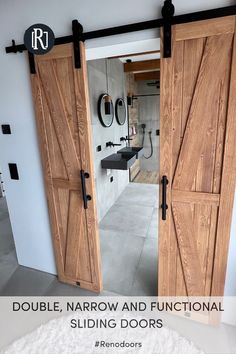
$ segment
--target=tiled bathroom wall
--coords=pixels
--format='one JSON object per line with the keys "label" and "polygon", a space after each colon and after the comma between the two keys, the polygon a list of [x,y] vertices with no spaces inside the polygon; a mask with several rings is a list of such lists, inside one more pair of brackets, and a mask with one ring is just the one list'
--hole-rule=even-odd
{"label": "tiled bathroom wall", "polygon": [[[124,142],[120,142],[120,137],[128,135],[128,126],[127,119],[124,125],[118,125],[115,116],[111,127],[106,128],[102,126],[99,120],[97,110],[97,104],[99,96],[103,93],[107,93],[106,66],[106,59],[100,59],[98,60],[88,61],[88,74],[90,98],[91,120],[93,135],[93,148],[95,175],[96,184],[97,200],[98,220],[100,221],[114,203],[129,182],[129,171],[111,170],[102,169],[101,164],[101,160],[109,155],[114,153],[118,150],[126,145]],[[122,97],[126,100],[126,93],[123,66],[122,62],[118,59],[107,59],[108,87],[109,93],[112,97],[114,108],[116,99]],[[116,143],[121,143],[121,146],[113,147],[106,147],[106,142],[110,141]],[[101,152],[97,151],[98,145],[101,145]]]}
{"label": "tiled bathroom wall", "polygon": [[[149,136],[148,132],[152,131],[151,132],[151,136],[153,145],[153,155],[149,159],[145,159],[144,157],[140,159],[140,166],[141,170],[148,171],[159,171],[159,135],[157,135],[157,131],[160,125],[160,96],[149,96],[147,97],[139,97],[138,100],[139,124],[139,142],[141,145],[143,136],[142,133],[141,124],[146,124],[144,142],[144,156],[150,156],[151,149]],[[140,81],[137,86],[137,94],[159,94],[160,90],[153,86],[148,85],[149,81]]]}
{"label": "tiled bathroom wall", "polygon": [[[129,123],[130,137],[132,139],[130,142],[130,146],[135,147],[139,147],[140,145],[138,131],[139,121],[138,102],[137,100],[133,100],[132,105],[128,106]],[[126,73],[126,85],[128,94],[133,95],[137,93],[137,81],[134,80],[134,74],[133,72],[130,72]],[[131,182],[139,172],[140,170],[140,160],[138,159],[137,158],[135,162],[130,169],[130,174]],[[132,131],[135,126],[136,134],[132,135]]]}

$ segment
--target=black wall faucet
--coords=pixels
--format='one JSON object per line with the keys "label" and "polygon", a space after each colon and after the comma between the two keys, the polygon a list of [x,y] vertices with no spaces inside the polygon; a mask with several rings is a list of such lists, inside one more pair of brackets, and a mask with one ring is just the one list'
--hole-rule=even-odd
{"label": "black wall faucet", "polygon": [[122,137],[121,136],[120,141],[130,141],[134,139],[128,137],[127,135],[126,137]]}
{"label": "black wall faucet", "polygon": [[117,144],[110,141],[106,143],[106,147],[112,147],[117,146],[121,146],[121,144]]}

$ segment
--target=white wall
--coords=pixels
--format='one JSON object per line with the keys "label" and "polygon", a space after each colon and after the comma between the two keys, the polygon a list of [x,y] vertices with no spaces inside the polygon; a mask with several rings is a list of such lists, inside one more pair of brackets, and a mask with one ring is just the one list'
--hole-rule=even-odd
{"label": "white wall", "polygon": [[[50,235],[50,231],[37,139],[29,78],[28,64],[24,54],[10,55],[5,54],[4,47],[11,44],[11,39],[15,39],[17,43],[22,43],[24,32],[26,28],[35,23],[45,23],[52,28],[56,36],[71,34],[71,20],[77,18],[83,25],[86,31],[95,29],[151,19],[161,16],[161,9],[162,1],[158,4],[157,0],[131,0],[127,1],[107,0],[70,0],[64,1],[50,0],[10,0],[6,1],[0,0],[0,87],[0,123],[11,123],[13,135],[7,136],[0,135],[0,162],[5,183],[7,198],[19,263],[28,266],[55,273],[55,266]],[[235,4],[233,0],[200,0],[192,2],[185,0],[174,0],[177,14]],[[158,30],[141,32],[89,41],[87,47],[94,47],[104,45],[157,37]],[[227,278],[226,290],[230,288],[236,283],[235,268],[231,268],[232,260],[236,257],[231,249]],[[19,170],[20,180],[15,182],[9,178],[8,162],[17,162]],[[233,230],[235,230],[236,221],[234,217]]]}

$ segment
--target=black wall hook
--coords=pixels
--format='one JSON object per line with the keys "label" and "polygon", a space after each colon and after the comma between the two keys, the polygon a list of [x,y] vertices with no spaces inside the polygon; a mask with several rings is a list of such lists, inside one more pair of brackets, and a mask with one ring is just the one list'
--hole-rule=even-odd
{"label": "black wall hook", "polygon": [[12,39],[12,51],[15,53],[17,53],[17,49],[16,44],[14,39]]}

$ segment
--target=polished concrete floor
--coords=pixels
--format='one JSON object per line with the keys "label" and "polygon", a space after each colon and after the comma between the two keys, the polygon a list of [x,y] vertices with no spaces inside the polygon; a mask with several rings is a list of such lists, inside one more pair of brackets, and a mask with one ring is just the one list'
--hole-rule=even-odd
{"label": "polished concrete floor", "polygon": [[[100,233],[102,260],[103,282],[104,290],[100,295],[127,295],[148,296],[157,294],[157,206],[158,186],[145,184],[130,183],[114,204],[100,223]],[[34,296],[49,295],[56,296],[97,295],[92,292],[58,282],[57,278],[53,275],[28,268],[18,265],[15,250],[9,217],[5,198],[0,198],[0,295],[5,296],[36,295]]]}

